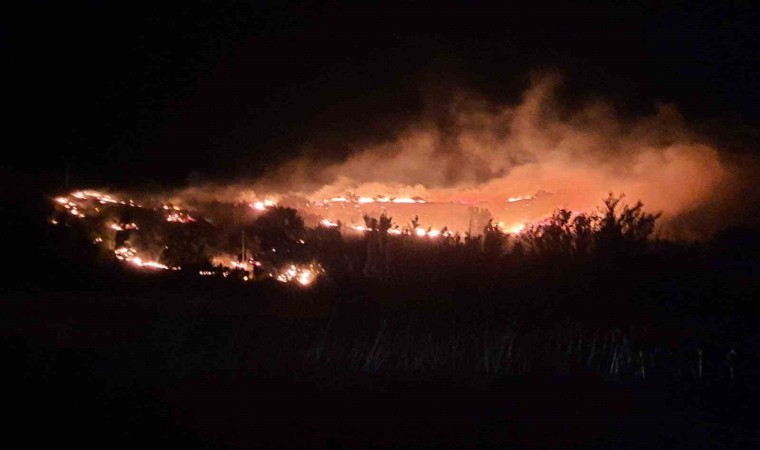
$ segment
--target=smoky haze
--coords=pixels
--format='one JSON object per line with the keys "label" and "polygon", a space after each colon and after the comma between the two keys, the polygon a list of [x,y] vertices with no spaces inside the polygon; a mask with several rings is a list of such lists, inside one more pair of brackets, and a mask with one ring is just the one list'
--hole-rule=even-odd
{"label": "smoky haze", "polygon": [[746,176],[731,159],[692,131],[674,105],[656,105],[651,115],[635,118],[622,118],[610,102],[600,98],[572,108],[564,106],[559,99],[562,88],[562,78],[555,74],[534,75],[527,89],[517,104],[497,104],[471,92],[460,90],[399,131],[395,137],[384,142],[358,146],[341,162],[327,162],[320,160],[318,151],[304,152],[304,156],[285,163],[257,181],[230,185],[196,186],[174,193],[175,201],[210,200],[249,201],[255,198],[297,196],[315,202],[351,193],[358,196],[420,197],[429,202],[449,202],[484,205],[497,218],[509,214],[506,199],[543,193],[552,194],[526,217],[524,213],[520,220],[538,220],[559,208],[591,212],[609,192],[624,193],[628,202],[643,201],[647,210],[663,212],[659,233],[663,236],[690,238],[706,237],[728,223],[734,196],[741,190]]}

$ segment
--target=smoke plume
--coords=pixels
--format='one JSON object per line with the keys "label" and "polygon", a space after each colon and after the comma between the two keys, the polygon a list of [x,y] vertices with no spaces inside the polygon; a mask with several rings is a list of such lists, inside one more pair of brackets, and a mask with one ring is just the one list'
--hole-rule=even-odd
{"label": "smoke plume", "polygon": [[[343,161],[323,161],[313,152],[283,165],[261,179],[244,186],[195,187],[178,193],[178,197],[200,199],[212,197],[244,201],[266,195],[303,197],[314,202],[353,193],[358,196],[420,197],[431,202],[485,205],[496,218],[511,214],[506,199],[546,194],[540,206],[522,214],[520,220],[535,220],[557,208],[566,208],[576,211],[592,211],[609,192],[624,193],[628,202],[643,201],[648,212],[662,211],[663,217],[659,232],[664,235],[677,233],[683,237],[703,237],[721,225],[721,220],[707,218],[704,210],[725,211],[725,206],[740,183],[740,176],[731,163],[691,130],[674,106],[658,104],[647,117],[623,119],[609,102],[597,100],[573,109],[565,108],[558,99],[559,76],[545,75],[534,78],[518,104],[496,104],[471,93],[455,93],[443,108],[434,108],[414,123],[399,131],[394,139],[381,143],[358,147]],[[683,217],[699,218],[698,223],[684,222]]]}

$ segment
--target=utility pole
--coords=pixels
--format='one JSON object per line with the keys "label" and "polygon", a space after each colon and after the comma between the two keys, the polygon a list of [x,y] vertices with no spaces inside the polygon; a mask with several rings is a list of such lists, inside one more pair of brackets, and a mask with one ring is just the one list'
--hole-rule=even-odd
{"label": "utility pole", "polygon": [[468,209],[469,215],[468,235],[468,239],[472,239],[472,234],[473,208],[471,205]]}
{"label": "utility pole", "polygon": [[246,260],[245,236],[245,234],[244,229],[242,232],[241,230],[241,263],[245,264]]}

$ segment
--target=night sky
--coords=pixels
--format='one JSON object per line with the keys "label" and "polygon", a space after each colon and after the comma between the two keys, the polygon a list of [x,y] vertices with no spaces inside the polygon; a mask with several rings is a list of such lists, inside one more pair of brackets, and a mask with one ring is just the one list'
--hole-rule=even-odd
{"label": "night sky", "polygon": [[183,2],[180,6],[118,2],[36,2],[19,9],[6,10],[0,31],[5,59],[6,110],[11,112],[10,126],[6,119],[5,156],[12,158],[5,170],[62,183],[67,163],[71,168],[72,184],[97,186],[182,185],[190,180],[223,180],[254,176],[308,148],[329,159],[342,158],[352,144],[387,138],[457,87],[472,90],[496,101],[516,101],[533,70],[555,70],[563,75],[566,100],[570,103],[601,96],[614,102],[624,114],[648,114],[657,102],[675,103],[688,120],[756,125],[760,117],[758,90],[758,8],[750,2],[671,2],[670,6],[610,5],[605,2],[559,7],[549,2],[514,2],[418,5],[386,2],[349,6],[336,2]]}

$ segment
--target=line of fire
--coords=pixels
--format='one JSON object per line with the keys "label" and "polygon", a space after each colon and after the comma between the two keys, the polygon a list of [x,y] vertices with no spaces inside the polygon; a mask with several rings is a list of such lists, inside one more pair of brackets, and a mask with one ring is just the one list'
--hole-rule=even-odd
{"label": "line of fire", "polygon": [[[189,271],[199,276],[228,278],[245,282],[270,279],[306,287],[338,265],[350,272],[358,272],[366,276],[382,278],[394,272],[394,254],[405,241],[416,241],[416,245],[477,247],[482,252],[496,241],[497,252],[506,250],[508,237],[518,237],[527,226],[551,213],[548,201],[552,195],[544,191],[505,198],[501,204],[482,202],[439,202],[415,196],[405,197],[378,196],[366,197],[351,194],[315,201],[293,196],[281,197],[269,196],[244,202],[215,202],[179,205],[151,196],[124,196],[86,188],[53,198],[54,211],[49,224],[80,230],[103,253],[136,269],[150,271]],[[343,256],[339,264],[335,260],[337,247],[353,246],[354,259]],[[511,246],[520,245],[519,239],[513,239]]]}

